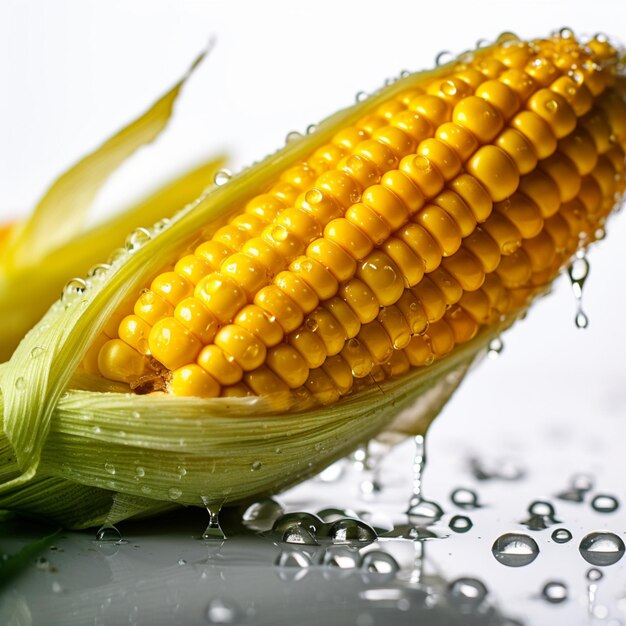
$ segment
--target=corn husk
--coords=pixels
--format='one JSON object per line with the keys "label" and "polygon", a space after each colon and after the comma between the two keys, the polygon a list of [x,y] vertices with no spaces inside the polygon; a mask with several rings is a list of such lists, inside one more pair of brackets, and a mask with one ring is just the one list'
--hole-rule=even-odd
{"label": "corn husk", "polygon": [[174,216],[166,226],[152,229],[150,239],[116,253],[108,269],[90,274],[85,284],[69,282],[62,297],[24,339],[8,363],[0,367],[1,408],[4,428],[0,436],[0,508],[22,511],[77,528],[157,513],[173,506],[239,503],[279,491],[315,474],[368,439],[387,433],[393,439],[424,432],[489,342],[514,320],[508,318],[429,368],[416,369],[399,378],[359,390],[331,406],[319,407],[297,393],[255,398],[198,399],[157,394],[142,396],[129,393],[124,386],[77,372],[77,366],[111,314],[129,297],[134,297],[154,273],[197,239],[199,231],[208,236],[291,164],[302,159],[331,138],[333,134],[397,92],[447,71],[447,66],[433,72],[411,75],[321,122],[315,132],[296,141],[217,188],[212,189]]}
{"label": "corn husk", "polygon": [[165,218],[195,199],[212,183],[215,173],[224,165],[225,157],[217,156],[168,181],[142,200],[128,207],[95,228],[86,226],[90,208],[97,193],[113,172],[140,148],[154,141],[166,127],[173,111],[174,104],[191,72],[202,59],[202,54],[182,79],[143,114],[77,163],[55,181],[38,204],[29,219],[0,228],[0,362],[7,360],[25,333],[37,322],[56,299],[69,278],[86,274],[91,267],[104,261],[114,248],[124,244],[125,237],[135,229]]}

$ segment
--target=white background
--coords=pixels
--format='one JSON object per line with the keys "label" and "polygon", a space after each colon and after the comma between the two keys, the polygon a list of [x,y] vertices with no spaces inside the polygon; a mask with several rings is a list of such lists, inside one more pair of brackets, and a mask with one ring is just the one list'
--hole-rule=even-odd
{"label": "white background", "polygon": [[[97,205],[98,214],[105,214],[121,201],[159,182],[160,178],[223,149],[232,153],[234,168],[258,159],[281,145],[288,130],[299,130],[353,101],[356,91],[371,90],[402,69],[430,68],[437,53],[447,48],[455,53],[472,47],[479,38],[492,39],[506,29],[524,36],[540,36],[566,25],[581,33],[605,32],[626,38],[626,3],[622,1],[468,2],[295,2],[123,1],[94,2],[1,0],[0,13],[0,213],[4,219],[28,210],[57,175],[144,109],[178,79],[212,36],[218,38],[216,47],[185,88],[169,128],[157,144],[144,150],[117,176]],[[440,434],[490,429],[511,439],[560,417],[588,424],[592,433],[597,412],[620,413],[625,425],[626,281],[626,214],[620,214],[609,225],[607,238],[590,253],[592,271],[585,288],[585,307],[592,323],[585,333],[573,328],[574,303],[564,277],[559,281],[556,293],[535,306],[529,317],[505,337],[506,351],[497,362],[486,362],[471,377],[434,428],[433,446]]]}

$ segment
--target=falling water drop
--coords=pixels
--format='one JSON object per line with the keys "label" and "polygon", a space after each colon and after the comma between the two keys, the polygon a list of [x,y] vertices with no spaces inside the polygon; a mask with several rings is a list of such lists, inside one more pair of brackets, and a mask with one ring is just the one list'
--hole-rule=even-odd
{"label": "falling water drop", "polygon": [[202,501],[209,515],[209,522],[205,530],[202,535],[202,540],[213,539],[224,540],[226,537],[219,523],[219,514],[221,510],[222,502],[211,502],[207,496],[201,496]]}
{"label": "falling water drop", "polygon": [[582,329],[587,328],[589,321],[583,310],[582,302],[583,294],[583,288],[590,271],[590,266],[585,254],[584,250],[580,250],[570,264],[568,268],[568,272],[576,304],[576,310],[575,321],[576,327]]}
{"label": "falling water drop", "polygon": [[494,338],[489,342],[487,354],[490,359],[496,359],[500,356],[504,349],[504,344],[501,338],[499,336]]}

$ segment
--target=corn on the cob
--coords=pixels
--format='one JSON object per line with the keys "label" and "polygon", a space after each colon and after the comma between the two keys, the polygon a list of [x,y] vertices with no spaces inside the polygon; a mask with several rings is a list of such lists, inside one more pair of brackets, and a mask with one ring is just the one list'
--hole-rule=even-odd
{"label": "corn on the cob", "polygon": [[115,254],[112,267],[67,285],[64,295],[22,341],[9,362],[0,367],[0,508],[27,511],[76,528],[159,512],[174,504],[235,503],[278,491],[316,473],[372,436],[422,434],[453,392],[478,354],[521,314],[575,252],[602,234],[605,217],[623,194],[626,138],[626,87],[616,51],[602,38],[581,46],[569,35],[526,43],[508,37],[433,72],[410,75],[319,124],[317,130],[203,196],[171,220],[166,228],[153,229],[139,246]]}
{"label": "corn on the cob", "polygon": [[590,242],[623,190],[626,119],[623,79],[616,74],[617,52],[603,39],[580,45],[570,35],[525,43],[508,37],[488,51],[460,61],[384,101],[302,161],[286,169],[270,187],[251,199],[227,224],[198,235],[199,242],[165,266],[132,304],[117,310],[84,361],[84,368],[142,392],[165,389],[175,395],[214,396],[263,395],[295,388],[327,404],[352,390],[355,380],[363,384],[431,364],[487,326],[522,309],[531,297],[546,286],[582,243]]}

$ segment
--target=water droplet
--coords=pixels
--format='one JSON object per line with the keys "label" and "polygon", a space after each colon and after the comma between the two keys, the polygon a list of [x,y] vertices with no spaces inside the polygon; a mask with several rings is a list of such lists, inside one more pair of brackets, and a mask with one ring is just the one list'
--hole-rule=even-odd
{"label": "water droplet", "polygon": [[338,544],[363,543],[369,543],[377,539],[377,535],[373,528],[361,520],[347,518],[333,523],[329,529],[328,534],[332,542]]}
{"label": "water droplet", "polygon": [[178,466],[177,467],[177,473],[180,479],[187,475],[187,470],[184,466],[180,465]]}
{"label": "water droplet", "polygon": [[399,571],[400,567],[396,560],[388,553],[381,550],[372,550],[364,555],[361,565],[361,569],[369,573],[387,575],[394,574]]}
{"label": "water droplet", "polygon": [[61,300],[64,304],[68,304],[73,301],[76,297],[80,295],[86,290],[87,286],[86,282],[81,278],[73,278],[68,281],[64,287],[62,291]]}
{"label": "water droplet", "polygon": [[123,542],[121,533],[115,526],[107,524],[102,526],[96,533],[95,541],[101,543],[119,543]]}
{"label": "water droplet", "polygon": [[586,573],[586,579],[592,582],[596,582],[602,579],[604,575],[602,571],[596,568],[590,568]]}
{"label": "water droplet", "polygon": [[54,581],[51,586],[51,589],[53,593],[58,594],[62,593],[64,590],[62,586],[58,581]]}
{"label": "water droplet", "polygon": [[354,569],[359,567],[361,562],[361,556],[359,550],[355,547],[336,545],[331,545],[321,554],[320,564],[329,567],[343,569]]}
{"label": "water droplet", "polygon": [[575,317],[575,324],[578,329],[585,329],[589,326],[589,321],[588,317],[582,310],[578,310]]}
{"label": "water droplet", "polygon": [[286,136],[285,143],[288,144],[301,138],[302,138],[302,134],[298,131],[290,131]]}
{"label": "water droplet", "polygon": [[449,50],[443,50],[436,55],[435,60],[435,65],[438,67],[450,62],[454,59],[454,55]]}
{"label": "water droplet", "polygon": [[139,411],[133,411],[132,414],[131,414],[134,419],[138,419],[142,416],[141,415]]}
{"label": "water droplet", "polygon": [[561,544],[569,542],[572,538],[572,533],[567,529],[563,528],[559,528],[554,530],[551,536],[553,540],[557,543]]}
{"label": "water droplet", "polygon": [[234,624],[240,621],[243,616],[243,614],[237,603],[232,600],[225,598],[216,598],[209,603],[206,612],[207,621],[212,624]]}
{"label": "water droplet", "polygon": [[44,353],[44,349],[42,347],[36,346],[31,351],[31,358],[35,359],[39,357]]}
{"label": "water droplet", "polygon": [[202,535],[203,540],[213,539],[222,540],[226,538],[226,537],[220,525],[219,516],[221,510],[222,504],[221,502],[211,502],[207,496],[201,496],[201,499],[209,515],[209,521],[207,526]]}
{"label": "water droplet", "polygon": [[272,228],[271,235],[274,240],[278,242],[281,242],[286,240],[290,232],[282,225],[277,225]]}
{"label": "water droplet", "polygon": [[457,94],[457,88],[453,81],[448,80],[443,82],[440,86],[441,92],[449,96],[453,96]]}
{"label": "water droplet", "polygon": [[461,515],[456,515],[450,519],[449,526],[452,531],[459,533],[464,533],[468,531],[473,527],[473,523],[469,517]]}
{"label": "water droplet", "polygon": [[282,537],[286,531],[295,526],[302,526],[315,536],[325,528],[324,522],[317,516],[310,513],[302,512],[293,512],[280,516],[273,525],[272,532],[277,534]]}
{"label": "water droplet", "polygon": [[422,155],[417,155],[412,162],[416,170],[426,173],[431,171],[432,167],[430,160],[426,156]]}
{"label": "water droplet", "polygon": [[317,125],[315,124],[309,124],[306,128],[306,134],[309,135],[313,133],[317,130]]}
{"label": "water droplet", "polygon": [[104,278],[112,267],[108,264],[100,263],[102,264],[97,264],[90,268],[87,273],[87,278],[98,280]]}
{"label": "water droplet", "polygon": [[243,513],[242,520],[245,526],[252,530],[261,532],[270,530],[276,521],[284,512],[283,507],[275,500],[268,498],[251,504]]}
{"label": "water droplet", "polygon": [[535,560],[539,553],[539,548],[536,542],[530,537],[526,535],[517,533],[505,533],[496,540],[492,547],[492,552],[495,558],[504,565],[511,567],[518,567],[527,565]]}
{"label": "water droplet", "polygon": [[593,499],[591,503],[592,508],[596,511],[602,513],[611,513],[617,510],[619,506],[619,502],[614,496],[603,494],[597,494]]}
{"label": "water droplet", "polygon": [[133,232],[129,234],[125,241],[125,247],[128,252],[135,252],[144,246],[148,242],[150,241],[152,237],[150,231],[145,228],[136,228]]}
{"label": "water droplet", "polygon": [[409,519],[413,524],[420,526],[427,526],[434,523],[440,519],[444,513],[441,507],[436,502],[420,498],[416,500],[412,499],[407,512]]}
{"label": "water droplet", "polygon": [[497,359],[500,355],[504,349],[504,345],[502,339],[499,337],[495,337],[490,341],[488,345],[488,349],[487,353],[489,357],[493,359]]}
{"label": "water droplet", "polygon": [[542,597],[547,601],[551,603],[556,604],[563,602],[568,599],[568,591],[567,587],[564,583],[557,581],[550,581],[545,584],[541,592]]}
{"label": "water droplet", "polygon": [[219,187],[229,182],[232,177],[232,173],[227,169],[221,169],[215,174],[214,179],[214,184]]}
{"label": "water droplet", "polygon": [[368,93],[364,91],[358,91],[355,98],[357,103],[362,102],[365,100],[369,97]]}
{"label": "water droplet", "polygon": [[257,460],[257,461],[252,462],[250,467],[251,471],[257,471],[261,469],[262,469],[263,465],[262,462]]}
{"label": "water droplet", "polygon": [[574,34],[571,28],[567,27],[564,27],[559,30],[559,36],[564,39],[570,39],[574,37]]}
{"label": "water droplet", "polygon": [[183,566],[187,564],[187,561],[185,559],[181,558],[179,558],[177,562],[179,566]]}
{"label": "water droplet", "polygon": [[476,578],[468,577],[461,577],[450,583],[448,589],[448,596],[455,605],[463,607],[467,610],[476,607],[484,601],[488,594],[488,590],[484,583]]}
{"label": "water droplet", "polygon": [[457,488],[451,493],[450,498],[453,503],[460,508],[467,509],[474,509],[481,506],[476,492],[470,489],[464,488]]}
{"label": "water droplet", "polygon": [[139,466],[138,465],[135,469],[135,474],[137,478],[143,478],[145,475],[145,471],[143,467]]}
{"label": "water droplet", "polygon": [[323,198],[323,194],[318,188],[313,188],[306,192],[305,196],[305,200],[309,205],[313,205],[317,204],[321,202]]}
{"label": "water droplet", "polygon": [[181,489],[176,487],[173,487],[168,490],[167,494],[170,499],[175,500],[179,499],[182,495],[182,493],[183,493]]}
{"label": "water droplet", "polygon": [[554,113],[558,110],[558,106],[559,106],[557,101],[553,99],[550,99],[545,102],[545,107],[549,112]]}
{"label": "water droplet", "polygon": [[24,390],[26,386],[26,380],[22,377],[18,377],[15,381],[15,389],[19,391]]}
{"label": "water droplet", "polygon": [[296,550],[287,550],[281,552],[276,560],[275,565],[279,567],[303,568],[307,568],[311,566],[311,558],[306,554]]}
{"label": "water droplet", "polygon": [[590,564],[600,566],[606,566],[611,565],[619,561],[623,556],[626,548],[621,538],[612,532],[604,531],[598,531],[587,534],[581,541],[579,550],[583,558]]}
{"label": "water droplet", "polygon": [[40,570],[45,571],[46,571],[50,570],[52,566],[48,559],[44,557],[40,556],[35,559],[35,567]]}
{"label": "water droplet", "polygon": [[107,472],[112,475],[115,475],[116,471],[115,466],[112,464],[108,462],[106,463],[105,463],[104,467]]}
{"label": "water droplet", "polygon": [[284,532],[282,540],[285,543],[315,546],[319,544],[311,532],[302,526],[293,526]]}

